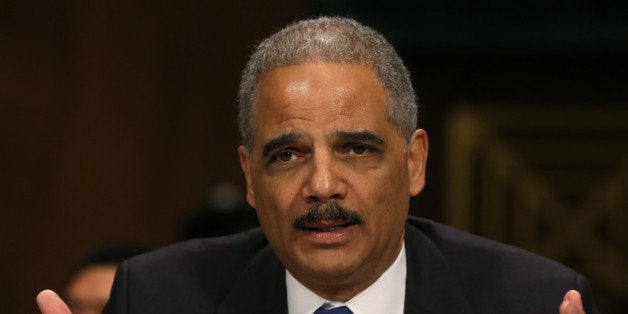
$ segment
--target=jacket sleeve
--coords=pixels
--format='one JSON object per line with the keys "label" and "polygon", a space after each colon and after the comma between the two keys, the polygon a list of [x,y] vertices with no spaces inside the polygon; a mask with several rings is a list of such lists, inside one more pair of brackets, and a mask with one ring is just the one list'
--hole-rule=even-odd
{"label": "jacket sleeve", "polygon": [[124,261],[118,266],[115,277],[110,297],[103,311],[103,314],[124,314],[128,313],[128,262]]}

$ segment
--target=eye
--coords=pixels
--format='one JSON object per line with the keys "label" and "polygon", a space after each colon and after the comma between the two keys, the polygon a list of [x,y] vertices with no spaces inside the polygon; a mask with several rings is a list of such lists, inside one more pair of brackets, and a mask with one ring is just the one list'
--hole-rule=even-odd
{"label": "eye", "polygon": [[348,144],[346,149],[346,153],[350,155],[357,155],[355,156],[367,155],[378,151],[378,149],[370,145],[368,145],[360,143],[350,143],[352,144]]}
{"label": "eye", "polygon": [[290,151],[281,151],[276,154],[275,159],[277,161],[284,162],[288,162],[296,158],[294,152]]}
{"label": "eye", "polygon": [[362,145],[356,145],[352,147],[351,148],[351,153],[358,155],[361,155],[365,153],[368,149],[366,146]]}

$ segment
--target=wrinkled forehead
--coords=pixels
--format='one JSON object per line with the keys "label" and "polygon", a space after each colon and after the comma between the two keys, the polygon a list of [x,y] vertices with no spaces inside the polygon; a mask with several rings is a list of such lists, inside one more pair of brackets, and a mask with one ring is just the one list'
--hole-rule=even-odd
{"label": "wrinkled forehead", "polygon": [[299,65],[279,68],[267,74],[260,84],[253,108],[255,118],[253,128],[255,135],[254,142],[260,143],[256,139],[263,141],[286,132],[297,132],[305,134],[332,134],[333,132],[346,131],[356,132],[365,130],[374,131],[380,128],[390,128],[387,111],[388,107],[387,94],[370,67],[352,64],[301,64]]}

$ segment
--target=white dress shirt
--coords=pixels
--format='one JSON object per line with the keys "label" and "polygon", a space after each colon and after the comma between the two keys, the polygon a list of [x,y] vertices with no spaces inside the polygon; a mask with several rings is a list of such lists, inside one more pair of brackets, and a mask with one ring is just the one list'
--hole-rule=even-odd
{"label": "white dress shirt", "polygon": [[286,270],[286,280],[288,311],[289,314],[311,314],[322,305],[325,303],[330,303],[335,307],[346,305],[354,314],[371,314],[375,313],[398,314],[403,314],[405,297],[406,267],[406,261],[405,246],[403,243],[400,252],[393,264],[370,286],[345,303],[324,299],[308,289],[298,281]]}

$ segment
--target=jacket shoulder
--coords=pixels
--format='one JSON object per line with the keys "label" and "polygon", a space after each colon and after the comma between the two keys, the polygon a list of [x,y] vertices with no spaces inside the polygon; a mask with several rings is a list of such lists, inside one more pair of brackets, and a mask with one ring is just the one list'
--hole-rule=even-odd
{"label": "jacket shoulder", "polygon": [[[454,264],[461,259],[465,260],[467,265],[470,261],[483,262],[494,264],[499,261],[506,264],[524,264],[528,267],[539,267],[553,271],[562,271],[574,275],[575,271],[555,261],[517,247],[475,235],[438,223],[425,219],[414,217],[408,217],[408,224],[417,229],[439,248],[443,255]],[[495,266],[491,264],[491,269]]]}
{"label": "jacket shoulder", "polygon": [[564,294],[571,289],[580,290],[584,298],[589,298],[588,283],[584,277],[573,270],[557,262],[530,252],[523,249],[474,235],[428,220],[409,216],[408,228],[415,228],[432,242],[448,264],[450,270],[458,280],[461,287],[475,308],[480,308],[486,313],[503,311],[510,312],[514,307],[526,312],[536,312],[540,309],[551,308],[553,312],[560,303]]}
{"label": "jacket shoulder", "polygon": [[180,263],[210,265],[216,267],[225,267],[237,269],[243,265],[237,266],[239,264],[247,262],[264,247],[269,245],[260,227],[244,232],[221,237],[194,239],[169,245],[159,249],[134,257],[129,260],[129,266],[137,267],[144,270],[163,267],[172,264],[182,265]]}
{"label": "jacket shoulder", "polygon": [[120,265],[112,293],[112,302],[123,302],[129,313],[199,313],[213,311],[229,292],[237,278],[241,275],[253,259],[268,243],[259,227],[245,232],[223,237],[200,239],[196,239],[170,245],[160,249],[131,258]]}

